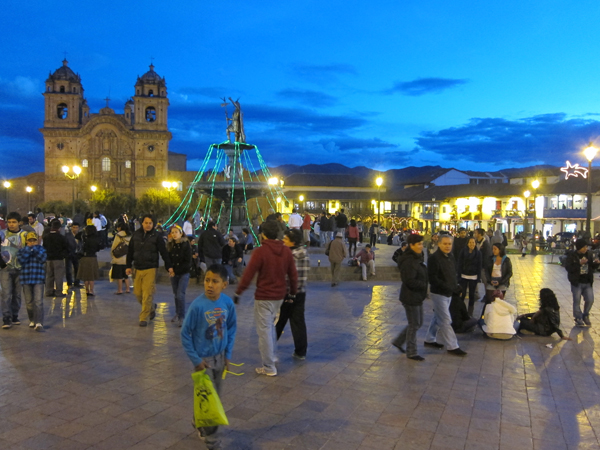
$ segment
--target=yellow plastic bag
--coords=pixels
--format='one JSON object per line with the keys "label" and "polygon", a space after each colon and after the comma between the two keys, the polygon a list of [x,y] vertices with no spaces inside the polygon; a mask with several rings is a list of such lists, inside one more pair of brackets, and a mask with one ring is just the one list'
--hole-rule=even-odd
{"label": "yellow plastic bag", "polygon": [[222,404],[210,378],[204,370],[192,373],[192,377],[194,382],[194,412],[195,424],[197,428],[202,427],[211,427],[221,425],[228,425],[229,423],[224,411]]}

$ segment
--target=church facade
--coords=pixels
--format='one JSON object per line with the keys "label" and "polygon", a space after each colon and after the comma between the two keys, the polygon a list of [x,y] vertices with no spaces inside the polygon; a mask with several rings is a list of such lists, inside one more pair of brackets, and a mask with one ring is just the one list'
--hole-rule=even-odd
{"label": "church facade", "polygon": [[146,73],[138,78],[134,86],[134,95],[124,104],[124,114],[117,114],[108,104],[97,113],[91,113],[85,97],[80,75],[75,73],[64,59],[63,65],[48,77],[45,84],[45,114],[44,127],[40,129],[44,137],[45,157],[45,201],[64,199],[70,201],[73,181],[63,174],[63,166],[80,166],[81,175],[75,180],[77,197],[84,200],[89,198],[92,184],[100,189],[110,189],[138,197],[150,188],[161,188],[161,183],[168,175],[169,143],[172,137],[167,125],[169,103],[165,79],[159,76],[152,65]]}

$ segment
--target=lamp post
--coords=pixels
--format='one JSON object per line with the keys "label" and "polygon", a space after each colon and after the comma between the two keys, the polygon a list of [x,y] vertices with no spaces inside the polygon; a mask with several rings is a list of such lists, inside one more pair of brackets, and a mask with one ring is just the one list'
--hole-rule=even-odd
{"label": "lamp post", "polygon": [[525,199],[525,210],[523,226],[523,232],[525,233],[525,237],[527,236],[528,230],[527,231],[528,225],[528,216],[529,208],[528,199],[530,196],[530,191],[526,190],[523,195],[524,195]]}
{"label": "lamp post", "polygon": [[89,187],[92,192],[92,197],[90,199],[90,204],[91,208],[89,208],[93,211],[94,210],[93,205],[93,197],[97,190],[97,186],[93,185]]}
{"label": "lamp post", "polygon": [[536,241],[536,218],[537,220],[536,212],[536,208],[537,190],[540,184],[538,180],[537,179],[533,181],[532,182],[532,186],[534,190],[533,199],[534,204],[533,219],[533,240],[531,254],[536,256],[537,252]]}
{"label": "lamp post", "polygon": [[378,222],[378,226],[381,226],[380,213],[381,205],[381,201],[380,188],[383,182],[383,181],[382,177],[377,177],[376,182],[378,189],[378,201],[377,208]]}
{"label": "lamp post", "polygon": [[81,167],[75,165],[71,167],[65,165],[61,168],[65,176],[73,181],[72,188],[72,213],[71,218],[75,217],[75,183],[82,171]]}
{"label": "lamp post", "polygon": [[28,201],[28,213],[31,212],[31,203],[30,199],[31,193],[33,189],[31,186],[27,186],[26,189]]}
{"label": "lamp post", "polygon": [[6,213],[8,216],[9,210],[8,206],[9,204],[8,198],[9,196],[9,188],[11,187],[11,183],[9,181],[5,181],[3,184],[3,185],[5,188],[6,209]]}
{"label": "lamp post", "polygon": [[163,181],[162,186],[167,189],[169,195],[168,202],[168,216],[170,219],[171,215],[171,203],[170,205],[171,197],[171,191],[176,188],[177,188],[178,184],[179,183],[175,182]]}
{"label": "lamp post", "polygon": [[300,195],[299,197],[300,205],[298,206],[303,207],[303,203],[305,198],[303,195]]}
{"label": "lamp post", "polygon": [[592,234],[591,230],[592,204],[591,192],[592,188],[592,162],[598,150],[591,144],[584,150],[584,154],[588,162],[588,169],[587,192],[586,221],[586,229],[590,235],[590,239]]}

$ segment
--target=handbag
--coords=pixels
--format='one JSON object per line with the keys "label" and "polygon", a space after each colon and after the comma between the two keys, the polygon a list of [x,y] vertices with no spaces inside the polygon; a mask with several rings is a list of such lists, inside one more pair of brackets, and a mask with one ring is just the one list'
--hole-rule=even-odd
{"label": "handbag", "polygon": [[229,424],[219,397],[209,376],[207,375],[205,370],[195,372],[191,375],[194,382],[194,418],[196,428],[205,427],[210,427]]}
{"label": "handbag", "polygon": [[119,243],[112,251],[113,256],[116,258],[120,258],[126,255],[127,255],[129,246],[128,245],[126,241],[121,238]]}

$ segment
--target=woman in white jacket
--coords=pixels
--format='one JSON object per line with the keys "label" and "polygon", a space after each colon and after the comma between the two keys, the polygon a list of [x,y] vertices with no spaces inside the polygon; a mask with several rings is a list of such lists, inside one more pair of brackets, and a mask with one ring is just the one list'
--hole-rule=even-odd
{"label": "woman in white jacket", "polygon": [[487,337],[495,339],[506,340],[512,338],[516,333],[514,326],[517,310],[514,306],[504,300],[501,291],[495,290],[493,296],[494,300],[490,303],[486,305],[483,316],[480,322],[481,329]]}

